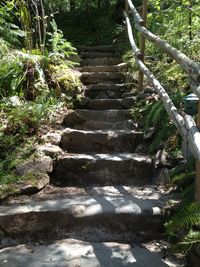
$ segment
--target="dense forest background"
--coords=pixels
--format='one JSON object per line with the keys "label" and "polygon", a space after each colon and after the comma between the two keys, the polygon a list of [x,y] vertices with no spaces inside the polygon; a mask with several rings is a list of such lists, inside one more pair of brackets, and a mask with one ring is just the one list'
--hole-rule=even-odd
{"label": "dense forest background", "polygon": [[[52,125],[55,121],[55,115],[57,111],[65,107],[71,108],[79,102],[82,97],[84,90],[79,74],[75,69],[80,60],[76,49],[81,45],[113,44],[118,52],[129,65],[129,70],[127,76],[127,83],[133,88],[132,79],[138,71],[128,42],[122,12],[124,8],[124,1],[86,0],[2,0],[0,4],[0,135],[1,142],[0,147],[0,198],[16,192],[15,184],[23,179],[15,175],[15,167],[34,153],[34,147],[38,140],[41,125]],[[196,62],[200,62],[200,5],[198,0],[149,0],[147,25],[150,30],[161,37],[180,50]],[[175,242],[182,251],[190,251],[194,244],[200,244],[200,234],[198,230],[200,214],[200,208],[198,203],[194,203],[194,162],[171,170],[171,176],[178,195],[178,199],[182,201],[182,207],[177,215],[167,223],[167,228],[170,239]],[[179,158],[181,154],[181,139],[173,125],[170,121],[159,98],[155,97],[140,100],[132,109],[133,119],[146,122],[141,125],[145,130],[151,127],[156,127],[156,136],[148,149],[151,154],[156,153],[158,148],[165,149],[174,158]],[[186,75],[178,65],[164,53],[149,42],[147,42],[146,55],[146,64],[155,74],[167,90],[176,105],[181,109],[181,103],[184,96],[191,92]],[[133,1],[140,12],[142,1]],[[140,43],[140,35],[135,31],[135,37],[138,44]],[[31,177],[23,177],[24,180]],[[180,218],[185,218],[181,222]]]}

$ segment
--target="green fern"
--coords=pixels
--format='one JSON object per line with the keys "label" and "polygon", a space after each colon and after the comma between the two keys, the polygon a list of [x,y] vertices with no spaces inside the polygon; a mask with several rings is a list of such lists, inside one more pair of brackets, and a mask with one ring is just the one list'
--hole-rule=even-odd
{"label": "green fern", "polygon": [[174,130],[174,125],[170,124],[166,122],[167,123],[162,122],[162,126],[158,132],[157,132],[155,137],[152,143],[149,148],[149,152],[152,153],[156,151],[160,145],[161,144],[168,138],[169,138]]}
{"label": "green fern", "polygon": [[162,105],[162,101],[160,101],[153,103],[149,108],[150,108],[150,112],[149,109],[147,111],[148,114],[145,121],[145,130],[149,128],[151,125],[152,127],[152,122],[156,120],[154,118],[155,114],[157,114],[159,112],[162,107],[163,103]]}
{"label": "green fern", "polygon": [[172,246],[172,250],[177,252],[181,252],[187,254],[192,248],[195,244],[200,244],[200,231],[196,231],[190,230],[181,242],[178,242],[176,245]]}
{"label": "green fern", "polygon": [[196,203],[192,203],[189,205],[184,207],[180,210],[178,211],[176,215],[173,216],[169,223],[166,224],[167,233],[175,232],[176,231],[182,229],[189,229],[194,226],[199,226],[200,224],[200,203],[194,202]]}
{"label": "green fern", "polygon": [[54,33],[50,33],[49,31],[48,35],[50,36],[49,42],[50,44],[50,48],[51,52],[49,53],[49,57],[52,59],[63,59],[67,60],[67,65],[70,66],[72,66],[78,64],[70,60],[70,57],[75,56],[77,56],[76,48],[73,47],[70,42],[69,42],[65,39],[62,31],[58,29],[58,28],[56,23],[54,19],[51,23],[50,22],[53,32]]}
{"label": "green fern", "polygon": [[171,182],[176,184],[181,182],[181,184],[184,183],[189,182],[193,182],[194,180],[195,173],[194,172],[190,172],[188,173],[184,173],[178,174],[173,177],[172,176]]}

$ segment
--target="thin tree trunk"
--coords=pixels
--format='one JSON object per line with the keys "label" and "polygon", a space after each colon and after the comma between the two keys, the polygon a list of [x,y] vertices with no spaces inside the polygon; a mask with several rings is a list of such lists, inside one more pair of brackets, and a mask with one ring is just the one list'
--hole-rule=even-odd
{"label": "thin tree trunk", "polygon": [[189,11],[189,22],[188,20],[189,24],[189,34],[190,42],[193,38],[192,33],[192,11],[191,11],[193,4],[192,6],[192,2],[190,2]]}

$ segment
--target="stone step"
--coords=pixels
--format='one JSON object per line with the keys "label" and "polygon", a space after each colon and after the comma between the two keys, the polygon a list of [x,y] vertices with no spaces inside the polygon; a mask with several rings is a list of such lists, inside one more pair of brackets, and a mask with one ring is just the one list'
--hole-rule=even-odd
{"label": "stone step", "polygon": [[81,72],[117,72],[118,70],[117,66],[84,66],[77,69]]}
{"label": "stone step", "polygon": [[113,52],[113,50],[114,50],[112,45],[99,45],[97,46],[79,46],[77,47],[79,51],[84,52]]}
{"label": "stone step", "polygon": [[1,205],[0,212],[1,230],[5,229],[7,235],[13,238],[20,237],[26,241],[26,239],[36,241],[49,240],[53,239],[74,237],[83,239],[89,241],[143,241],[153,237],[160,237],[162,232],[163,208],[166,199],[163,194],[156,194],[154,189],[154,196],[150,195],[151,191],[148,187],[141,189],[134,188],[130,189],[124,186],[117,187],[97,188],[93,187],[88,190],[86,188],[84,193],[72,194],[66,194],[64,198],[52,199],[48,200],[34,201],[24,204]]}
{"label": "stone step", "polygon": [[123,59],[114,57],[108,58],[104,57],[106,58],[102,58],[86,59],[82,59],[81,62],[81,66],[109,66],[116,65],[122,63],[122,60]]}
{"label": "stone step", "polygon": [[[110,122],[115,122],[130,119],[131,115],[130,114],[130,110],[114,110],[116,109],[110,110],[90,110],[78,109],[74,111],[78,114],[78,115],[82,117],[86,120],[92,120]],[[66,116],[68,116],[67,114]]]}
{"label": "stone step", "polygon": [[183,264],[170,256],[165,257],[163,250],[165,248],[162,242],[156,241],[144,244],[133,244],[110,242],[87,242],[76,239],[63,239],[49,243],[36,245],[30,242],[27,247],[24,243],[17,246],[8,247],[0,250],[0,262],[2,267],[87,267],[138,267],[183,267]]}
{"label": "stone step", "polygon": [[137,101],[137,97],[126,97],[128,98],[118,99],[87,99],[81,108],[83,107],[86,108],[94,110],[100,110],[117,109],[128,109],[132,108],[136,101]]}
{"label": "stone step", "polygon": [[115,185],[119,184],[136,185],[143,185],[149,182],[152,177],[153,173],[153,169],[152,160],[150,157],[137,154],[126,153],[104,154],[69,154],[65,153],[57,159],[52,176],[54,183],[58,182],[64,185]]}
{"label": "stone step", "polygon": [[122,71],[126,72],[128,68],[128,67],[127,63],[121,63],[121,64],[110,66],[84,66],[77,69],[81,72],[122,72]]}
{"label": "stone step", "polygon": [[137,124],[136,124],[131,120],[126,120],[115,122],[95,121],[97,120],[88,120],[81,124],[74,125],[74,128],[79,129],[86,129],[103,130],[107,129],[112,130],[117,130],[115,129],[121,130],[119,129],[130,130],[137,130]]}
{"label": "stone step", "polygon": [[110,58],[114,57],[114,53],[108,52],[81,52],[80,55],[81,58],[84,59],[89,59],[104,58]]}
{"label": "stone step", "polygon": [[81,81],[85,84],[95,84],[110,81],[114,82],[119,83],[123,82],[125,78],[125,74],[124,73],[116,72],[83,72],[81,76]]}
{"label": "stone step", "polygon": [[68,128],[63,131],[60,145],[62,149],[70,153],[103,153],[130,152],[134,152],[137,146],[142,139],[143,133],[129,130],[77,130]]}
{"label": "stone step", "polygon": [[85,96],[88,97],[95,99],[99,99],[104,98],[108,99],[121,98],[123,94],[127,92],[128,90],[125,84],[104,83],[99,83],[95,84],[87,85],[85,92]]}

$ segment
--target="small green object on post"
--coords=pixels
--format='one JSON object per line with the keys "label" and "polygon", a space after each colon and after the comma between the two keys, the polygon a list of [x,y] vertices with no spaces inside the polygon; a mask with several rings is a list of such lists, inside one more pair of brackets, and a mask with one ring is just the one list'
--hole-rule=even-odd
{"label": "small green object on post", "polygon": [[185,113],[190,114],[188,115],[195,116],[197,114],[198,110],[198,104],[199,98],[194,94],[192,93],[188,95],[183,98],[183,104]]}

